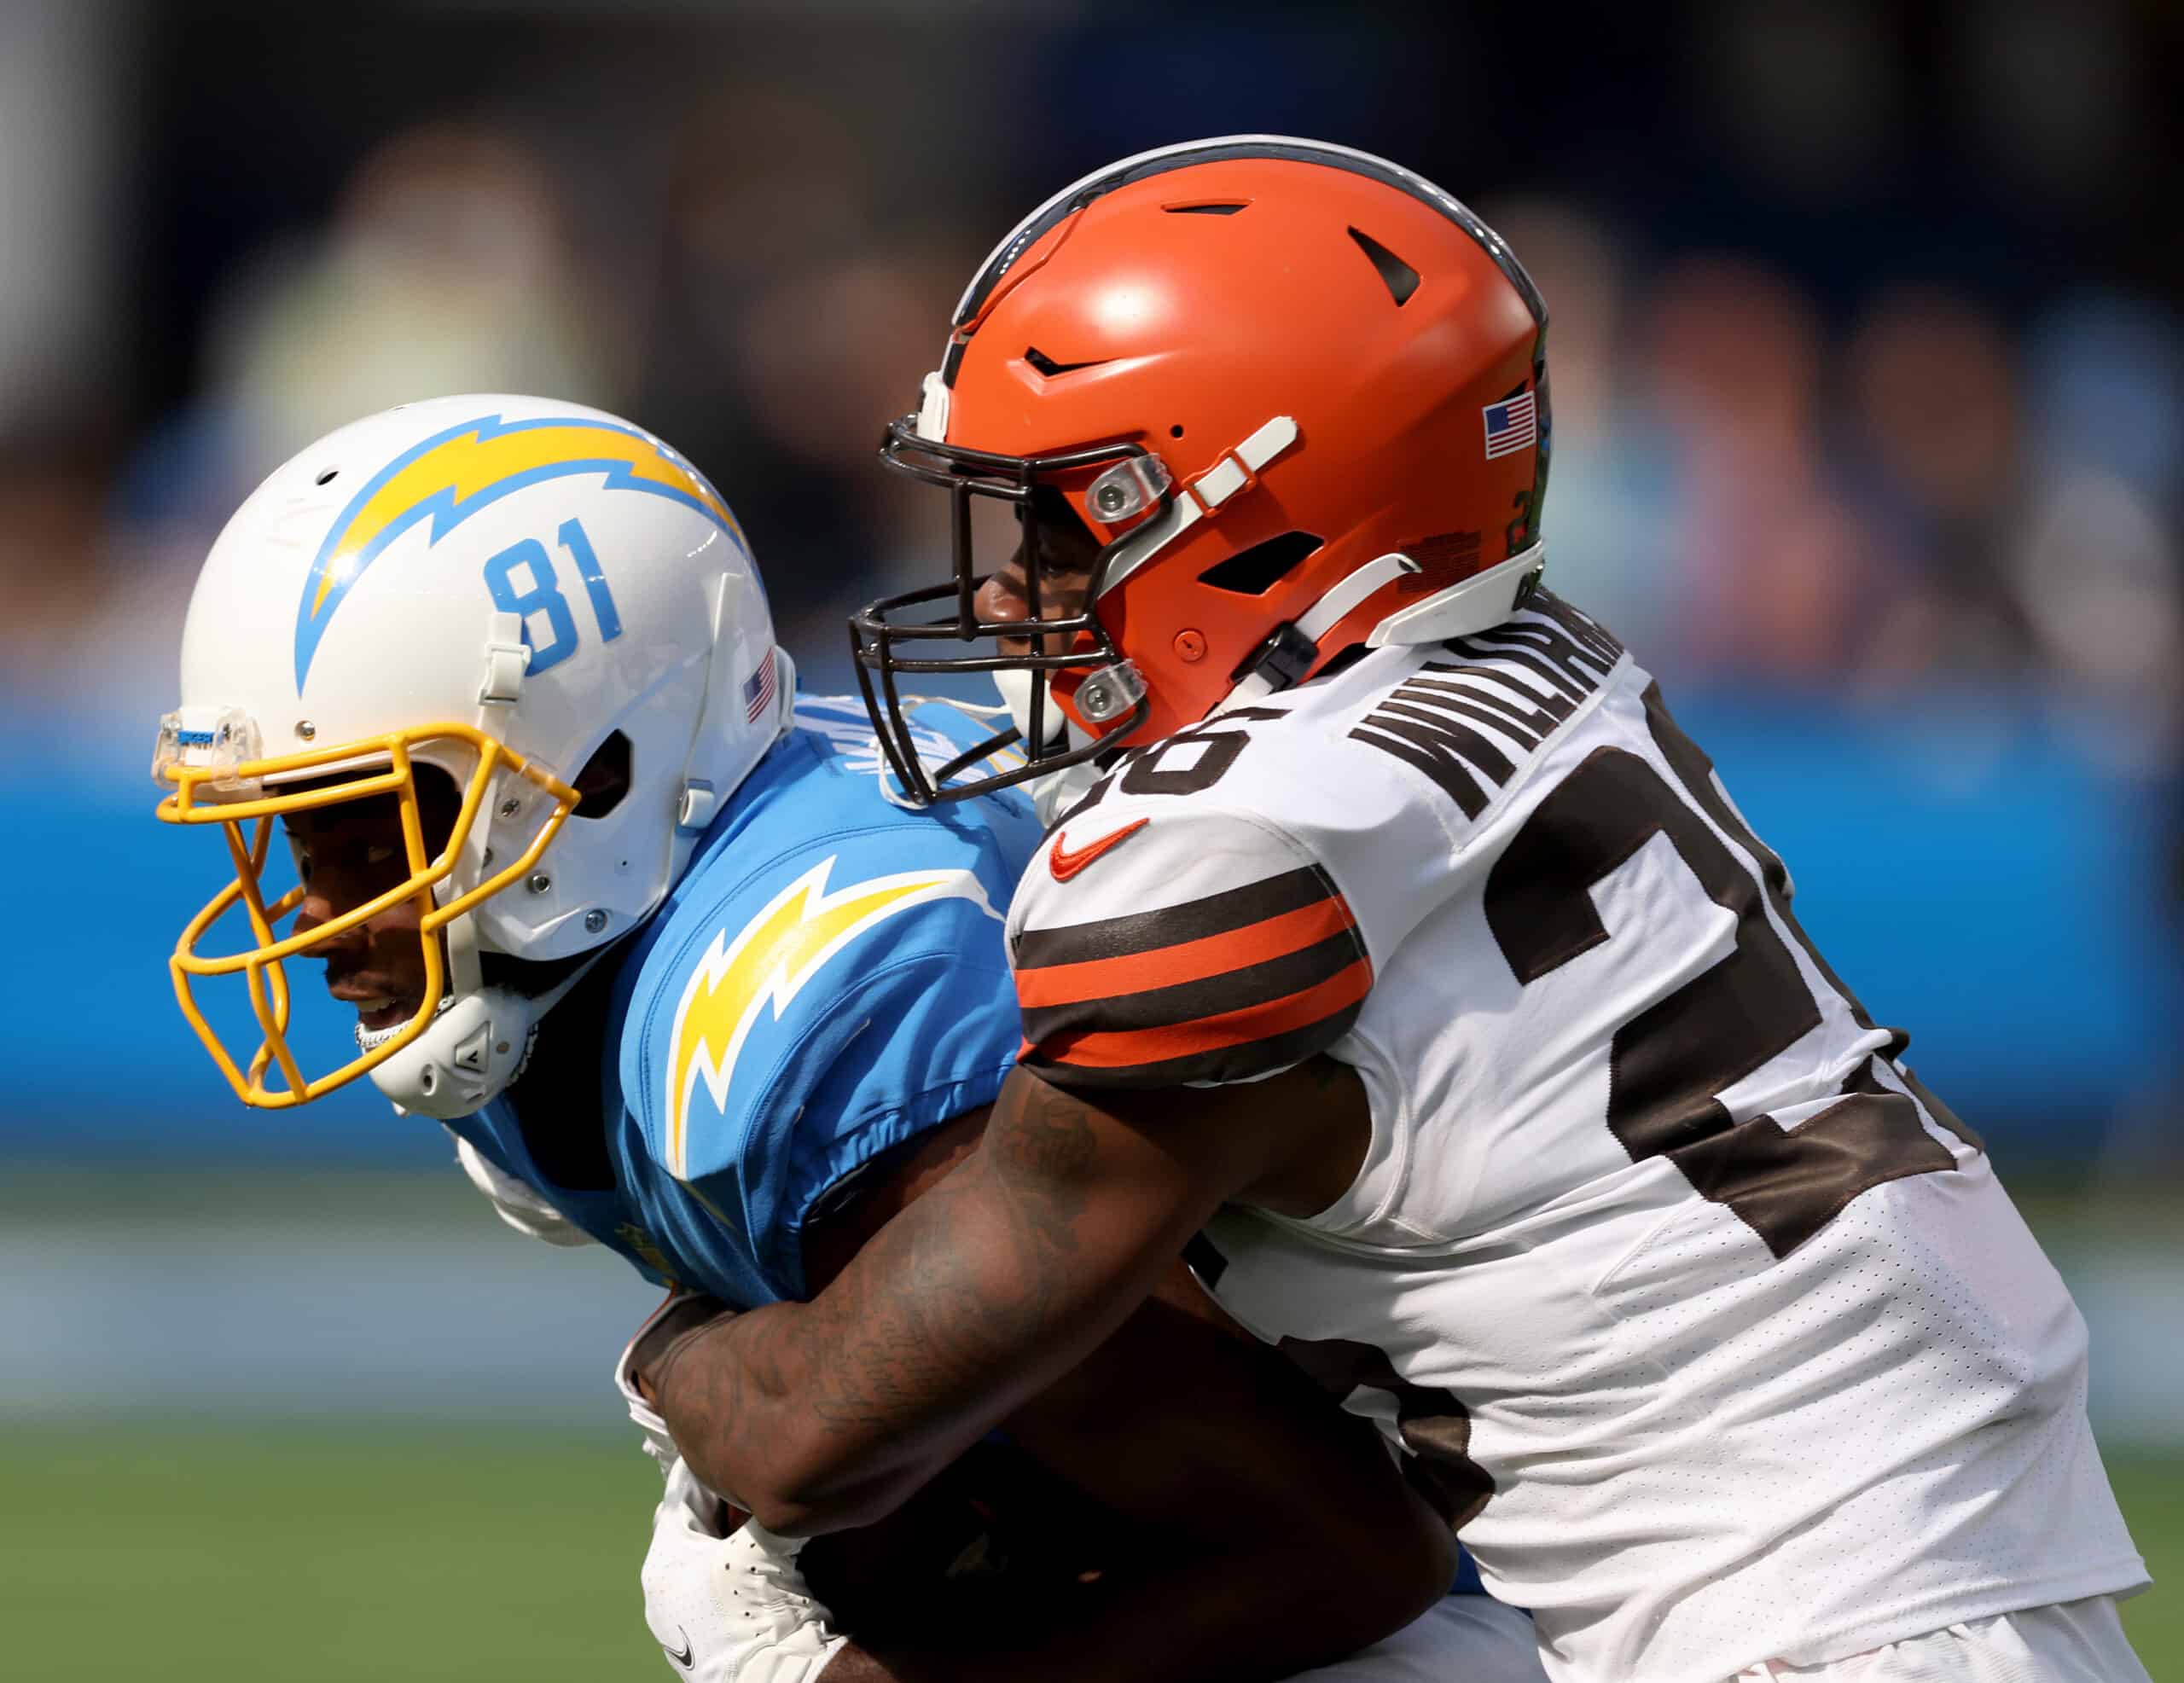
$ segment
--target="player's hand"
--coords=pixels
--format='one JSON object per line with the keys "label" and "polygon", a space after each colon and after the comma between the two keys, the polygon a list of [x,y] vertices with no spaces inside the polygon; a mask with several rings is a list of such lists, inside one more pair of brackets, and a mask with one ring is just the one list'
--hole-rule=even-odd
{"label": "player's hand", "polygon": [[781,1538],[748,1520],[703,1487],[679,1458],[671,1460],[642,1576],[647,1623],[678,1674],[702,1683],[813,1683],[847,1639],[831,1628],[829,1610],[810,1594],[797,1561],[804,1541]]}
{"label": "player's hand", "polygon": [[614,1378],[632,1419],[644,1436],[644,1449],[666,1472],[678,1453],[665,1421],[653,1405],[654,1392],[649,1375],[671,1346],[684,1333],[734,1311],[715,1298],[677,1288],[671,1291],[638,1330],[618,1361]]}

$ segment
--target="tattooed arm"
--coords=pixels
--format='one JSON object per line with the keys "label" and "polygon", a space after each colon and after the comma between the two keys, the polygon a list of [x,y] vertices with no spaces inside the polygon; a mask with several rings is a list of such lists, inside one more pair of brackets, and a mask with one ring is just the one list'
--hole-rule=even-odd
{"label": "tattooed arm", "polygon": [[650,1375],[662,1412],[694,1471],[781,1532],[812,1535],[869,1523],[891,1511],[978,1438],[1097,1348],[1142,1300],[1207,1216],[1230,1197],[1309,1214],[1345,1187],[1363,1147],[1363,1098],[1350,1071],[1320,1061],[1252,1086],[1104,1094],[1097,1103],[1019,1068],[1006,1085],[978,1146],[936,1187],[881,1228],[810,1303],[775,1305],[689,1332],[666,1350]]}
{"label": "tattooed arm", "polygon": [[[1344,1413],[1298,1367],[1232,1323],[1176,1261],[1168,1263],[1150,1295],[1092,1354],[1006,1418],[1007,1446],[983,1443],[877,1525],[833,1533],[803,1555],[810,1581],[849,1642],[828,1664],[824,1683],[980,1683],[1036,1677],[1051,1683],[1184,1683],[1286,1676],[1388,1636],[1441,1597],[1454,1575],[1453,1538],[1443,1517],[1414,1494],[1371,1424]],[[806,1275],[823,1291],[894,1222],[971,1164],[990,1118],[975,1111],[924,1135],[858,1182],[861,1191],[804,1233]],[[936,1581],[933,1569],[964,1548],[963,1519],[974,1506],[1004,1571]],[[1259,1183],[1253,1194],[1301,1208],[1327,1195],[1308,1186]]]}
{"label": "tattooed arm", "polygon": [[[1001,1517],[993,1534],[1013,1570],[943,1586],[958,1597],[911,1589],[893,1620],[866,1623],[851,1600],[828,1600],[851,1643],[823,1674],[823,1683],[1185,1683],[1281,1677],[1336,1659],[1392,1634],[1442,1597],[1455,1575],[1454,1538],[1443,1519],[1411,1492],[1371,1423],[1345,1413],[1296,1363],[1227,1322],[1178,1264],[1151,1296],[1093,1355],[1007,1419],[1008,1452],[976,1445],[972,1455],[1014,1454],[1054,1478],[1050,1491],[971,1481]],[[1073,1569],[1097,1568],[1096,1581],[1057,1581],[1025,1568],[1043,1546]],[[892,1527],[967,1468],[961,1462],[882,1523]],[[866,1534],[851,1531],[818,1541],[814,1552]],[[916,1576],[897,1566],[889,1581],[909,1584]],[[1464,1671],[1461,1651],[1446,1653],[1452,1673]]]}

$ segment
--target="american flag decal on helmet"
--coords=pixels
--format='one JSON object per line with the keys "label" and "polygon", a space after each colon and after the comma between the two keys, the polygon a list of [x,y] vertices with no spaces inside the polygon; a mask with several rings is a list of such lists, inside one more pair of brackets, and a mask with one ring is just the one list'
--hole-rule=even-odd
{"label": "american flag decal on helmet", "polygon": [[770,645],[764,653],[756,669],[742,687],[746,704],[746,720],[755,724],[772,703],[775,694],[775,664],[773,647]]}
{"label": "american flag decal on helmet", "polygon": [[1485,459],[1491,460],[1536,444],[1536,410],[1534,393],[1528,390],[1500,402],[1483,407]]}

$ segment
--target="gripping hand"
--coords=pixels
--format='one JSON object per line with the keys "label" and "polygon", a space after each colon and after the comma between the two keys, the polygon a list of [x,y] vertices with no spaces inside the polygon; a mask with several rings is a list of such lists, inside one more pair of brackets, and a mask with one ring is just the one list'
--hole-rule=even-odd
{"label": "gripping hand", "polygon": [[679,1674],[701,1683],[814,1683],[847,1639],[832,1628],[828,1610],[811,1595],[797,1562],[804,1541],[780,1537],[748,1519],[723,1534],[741,1516],[700,1483],[680,1459],[671,1459],[642,1575],[647,1624]]}

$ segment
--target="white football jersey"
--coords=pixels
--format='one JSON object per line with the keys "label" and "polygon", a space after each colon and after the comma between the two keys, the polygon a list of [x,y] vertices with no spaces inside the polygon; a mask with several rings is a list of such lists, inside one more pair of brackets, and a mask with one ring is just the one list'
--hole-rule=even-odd
{"label": "white football jersey", "polygon": [[1009,926],[1031,1066],[1066,1086],[1250,1082],[1323,1051],[1358,1071],[1371,1103],[1372,1141],[1349,1193],[1309,1222],[1230,1207],[1208,1227],[1194,1261],[1223,1306],[1381,1424],[1414,1478],[1459,1527],[1495,1595],[1535,1612],[1551,1677],[1712,1683],[1769,1657],[1812,1664],[1970,1618],[2139,1587],[2145,1580],[2087,1426],[2085,1326],[1970,1132],[1895,1060],[1905,1037],[1873,1024],[1792,918],[1789,881],[1619,643],[1544,592],[1501,627],[1442,646],[1374,651],[1333,676],[1220,716],[1122,762],[1050,834],[1017,893]]}

